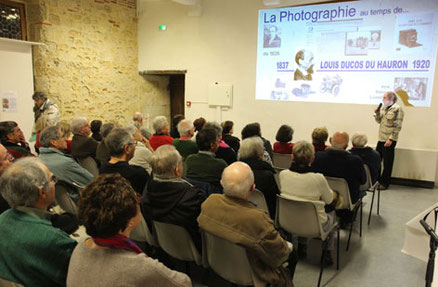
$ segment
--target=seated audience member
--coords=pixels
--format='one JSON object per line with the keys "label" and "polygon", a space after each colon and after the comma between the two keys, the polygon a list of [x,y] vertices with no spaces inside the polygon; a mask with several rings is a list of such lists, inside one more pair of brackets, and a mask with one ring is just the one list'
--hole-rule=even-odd
{"label": "seated audience member", "polygon": [[196,220],[199,215],[202,202],[205,200],[205,194],[199,189],[182,178],[183,170],[183,165],[182,158],[174,146],[165,145],[158,148],[152,157],[151,163],[153,171],[153,177],[148,183],[143,194],[142,203],[142,209],[147,220],[151,220],[178,225],[183,227],[188,231],[199,251],[201,249],[201,240],[198,225]]}
{"label": "seated audience member", "polygon": [[205,125],[206,124],[206,120],[202,117],[201,117],[197,119],[193,122],[195,129],[195,133],[193,139],[196,139],[196,136],[199,131],[202,130],[202,129]]}
{"label": "seated audience member", "polygon": [[184,160],[186,159],[188,155],[192,154],[196,154],[198,152],[198,148],[196,144],[192,139],[192,138],[194,134],[194,128],[193,124],[190,120],[186,119],[184,119],[179,122],[178,127],[178,131],[180,135],[180,138],[175,138],[172,143],[178,151]]}
{"label": "seated audience member", "polygon": [[136,194],[127,180],[117,174],[101,175],[86,187],[82,194],[79,204],[79,219],[84,224],[87,234],[92,237],[79,243],[73,252],[68,269],[67,286],[187,286],[191,286],[191,282],[188,276],[182,273],[171,270],[156,260],[146,255],[129,237],[131,232],[141,221],[141,214]]}
{"label": "seated audience member", "polygon": [[284,154],[290,154],[292,153],[292,149],[294,145],[295,144],[291,143],[293,136],[294,130],[288,125],[282,125],[279,129],[276,135],[276,140],[278,141],[274,143],[274,148],[273,152],[275,153]]}
{"label": "seated audience member", "polygon": [[45,129],[40,136],[40,143],[41,145],[39,158],[58,179],[71,183],[75,183],[84,187],[94,178],[92,174],[82,167],[70,156],[63,152],[66,148],[67,144],[65,139],[62,135],[62,133],[57,126],[53,126]]}
{"label": "seated audience member", "polygon": [[[283,239],[280,234],[275,228],[273,222],[265,212],[255,207],[248,199],[251,193],[255,188],[253,174],[249,166],[241,162],[235,162],[224,170],[221,182],[225,194],[214,194],[208,197],[201,206],[201,213],[198,219],[199,227],[207,232],[244,247],[247,251],[249,262],[256,276],[263,282],[269,283],[273,286],[292,286],[292,281],[297,261],[296,251],[291,253],[292,245]],[[282,265],[288,259],[291,279]]]}
{"label": "seated audience member", "polygon": [[153,150],[155,150],[162,145],[172,145],[173,139],[173,138],[168,135],[169,131],[169,125],[165,116],[158,116],[154,118],[153,123],[153,128],[155,132],[155,134],[150,137],[149,141],[151,146],[152,146]]}
{"label": "seated audience member", "polygon": [[134,115],[133,120],[133,124],[139,128],[140,129],[143,136],[144,137],[149,140],[151,134],[143,125],[143,117],[142,113],[138,112],[137,111]]}
{"label": "seated audience member", "polygon": [[[5,147],[1,144],[0,145],[0,176],[5,171],[7,167],[9,167],[12,162],[13,159],[12,158],[8,153]],[[10,208],[9,204],[7,202],[0,193],[0,214]]]}
{"label": "seated audience member", "polygon": [[196,135],[196,141],[199,151],[197,154],[193,154],[188,156],[185,162],[187,170],[186,175],[188,178],[203,182],[212,183],[219,187],[222,172],[228,164],[222,159],[216,158],[215,153],[218,147],[218,143],[217,130],[210,128],[204,128]]}
{"label": "seated audience member", "polygon": [[216,130],[219,142],[219,144],[218,148],[216,152],[216,157],[225,160],[225,161],[228,165],[236,161],[237,161],[237,155],[235,151],[222,140],[222,128],[220,124],[216,122],[207,122],[204,128],[211,128]]}
{"label": "seated audience member", "polygon": [[100,174],[105,174],[118,173],[129,181],[136,192],[142,194],[144,188],[148,180],[149,176],[148,172],[142,167],[128,164],[129,160],[133,157],[135,149],[135,143],[133,138],[124,128],[114,128],[106,138],[105,142],[109,150],[111,157],[109,161],[100,167]]}
{"label": "seated audience member", "polygon": [[174,116],[172,120],[172,128],[170,134],[170,136],[174,138],[174,139],[179,138],[180,138],[180,134],[177,127],[180,122],[181,121],[185,119],[184,115],[180,114],[178,114]]}
{"label": "seated audience member", "polygon": [[14,158],[17,159],[28,156],[33,156],[30,150],[29,145],[25,140],[23,133],[17,123],[13,121],[5,121],[0,123],[0,137],[1,143]]}
{"label": "seated audience member", "polygon": [[109,133],[113,130],[115,126],[114,123],[105,123],[107,124],[103,124],[101,128],[102,140],[103,141],[99,142],[96,150],[96,158],[101,164],[102,165],[106,163],[110,160],[110,154],[106,142],[105,144],[105,140]]}
{"label": "seated audience member", "polygon": [[367,136],[362,133],[357,133],[352,136],[351,140],[353,147],[350,151],[353,154],[359,156],[368,167],[370,171],[372,183],[374,184],[377,180],[380,174],[381,166],[381,159],[379,153],[375,150],[365,145],[367,144]]}
{"label": "seated audience member", "polygon": [[[290,169],[281,171],[279,176],[282,195],[295,199],[318,202],[317,207],[318,216],[324,230],[327,231],[336,223],[336,216],[334,209],[327,214],[324,205],[330,205],[333,201],[333,194],[323,174],[313,173],[310,168],[311,164],[314,159],[315,154],[313,145],[305,141],[300,141],[294,144],[292,155],[292,163]],[[298,251],[300,258],[306,257],[306,245],[299,242]],[[333,261],[329,250],[325,256],[325,265],[333,265]],[[333,251],[334,244],[332,233],[329,239],[328,249]]]}
{"label": "seated audience member", "polygon": [[234,131],[233,126],[234,128],[234,123],[231,121],[226,121],[222,123],[223,132],[222,130],[222,140],[226,143],[237,153],[238,153],[240,146],[240,139],[234,136],[233,135]]}
{"label": "seated audience member", "polygon": [[263,142],[260,137],[255,137],[243,139],[239,152],[239,160],[248,164],[251,168],[254,174],[256,188],[260,190],[264,194],[271,218],[274,218],[276,213],[276,195],[280,193],[274,177],[275,171],[270,164],[263,160],[263,155],[264,149]]}
{"label": "seated audience member", "polygon": [[330,140],[331,147],[329,147],[323,152],[319,152],[315,154],[315,159],[311,167],[312,171],[324,174],[326,176],[344,178],[348,184],[352,203],[355,203],[361,196],[360,185],[365,183],[366,179],[366,175],[362,159],[358,156],[352,154],[346,150],[349,142],[349,135],[345,132],[336,132]]}
{"label": "seated audience member", "polygon": [[60,121],[56,126],[58,126],[60,129],[63,136],[66,140],[67,145],[66,152],[70,154],[71,152],[71,138],[70,140],[71,132],[71,127],[69,123],[67,121],[63,120],[64,121]]}
{"label": "seated audience member", "polygon": [[41,145],[39,140],[41,132],[52,125],[52,123],[48,117],[47,115],[41,115],[35,123],[34,128],[36,132],[35,149],[37,153],[39,153],[39,149]]}
{"label": "seated audience member", "polygon": [[266,139],[261,136],[261,131],[260,124],[258,123],[252,123],[247,125],[243,128],[243,129],[241,133],[242,135],[242,140],[243,140],[250,137],[256,136],[260,137],[263,141],[265,149],[264,156],[264,160],[271,164],[272,166],[272,160],[273,152],[272,147],[269,140]]}
{"label": "seated audience member", "polygon": [[102,136],[100,132],[101,130],[102,125],[102,121],[100,120],[93,120],[90,125],[90,128],[92,133],[91,137],[95,140],[99,142],[102,141]]}
{"label": "seated audience member", "polygon": [[0,278],[26,286],[65,286],[67,271],[71,255],[76,243],[69,235],[60,229],[52,226],[51,214],[46,211],[53,202],[55,195],[55,183],[56,179],[39,159],[31,157],[18,160],[5,170],[0,180],[0,191],[11,207],[0,215],[0,234],[4,240],[0,240]]}
{"label": "seated audience member", "polygon": [[314,145],[315,151],[315,152],[324,151],[328,146],[325,144],[328,138],[328,131],[326,127],[321,127],[319,128],[315,128],[312,133],[312,144]]}
{"label": "seated audience member", "polygon": [[89,136],[91,132],[91,129],[87,119],[84,117],[74,118],[71,122],[71,129],[74,136],[73,136],[71,144],[71,154],[74,158],[78,158],[80,159],[88,157],[96,158],[96,151],[98,142]]}
{"label": "seated audience member", "polygon": [[131,135],[136,142],[134,155],[129,162],[130,165],[140,166],[147,170],[148,173],[151,174],[152,169],[150,165],[150,161],[153,153],[153,149],[150,145],[148,140],[142,136],[141,131],[135,125],[131,124],[125,128]]}

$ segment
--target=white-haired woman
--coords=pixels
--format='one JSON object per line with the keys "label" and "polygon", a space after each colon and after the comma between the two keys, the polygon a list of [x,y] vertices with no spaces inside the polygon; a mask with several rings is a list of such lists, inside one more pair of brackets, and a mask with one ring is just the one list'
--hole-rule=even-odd
{"label": "white-haired woman", "polygon": [[154,150],[163,145],[172,145],[172,143],[174,139],[168,135],[169,133],[169,125],[167,120],[165,116],[158,116],[153,119],[153,128],[155,132],[149,139],[150,144],[153,149]]}

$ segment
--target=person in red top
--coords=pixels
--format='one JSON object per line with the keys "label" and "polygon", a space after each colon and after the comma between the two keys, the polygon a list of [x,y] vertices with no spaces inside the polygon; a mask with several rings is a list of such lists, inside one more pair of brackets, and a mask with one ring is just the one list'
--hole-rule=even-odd
{"label": "person in red top", "polygon": [[294,131],[292,127],[288,125],[282,125],[279,129],[276,135],[276,140],[278,141],[274,143],[274,147],[273,152],[275,153],[286,154],[290,154],[292,153],[293,143],[291,143],[293,136]]}
{"label": "person in red top", "polygon": [[172,143],[174,139],[168,135],[169,131],[169,125],[167,120],[165,116],[158,116],[154,118],[153,123],[153,128],[155,132],[156,133],[149,138],[149,142],[154,151],[155,150],[159,147],[163,145],[172,145]]}
{"label": "person in red top", "polygon": [[312,133],[312,144],[314,145],[315,151],[315,152],[324,151],[329,146],[325,144],[328,138],[328,131],[326,127],[318,127],[320,128],[315,128]]}

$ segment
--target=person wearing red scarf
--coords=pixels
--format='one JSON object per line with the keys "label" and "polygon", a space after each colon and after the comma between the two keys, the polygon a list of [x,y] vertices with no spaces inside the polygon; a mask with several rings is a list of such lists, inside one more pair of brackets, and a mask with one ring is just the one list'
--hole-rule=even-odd
{"label": "person wearing red scarf", "polygon": [[74,250],[70,261],[67,278],[67,286],[176,286],[180,287],[187,286],[192,286],[189,277],[182,273],[171,270],[158,261],[149,257],[129,238],[131,231],[140,224],[142,217],[139,205],[139,199],[128,181],[117,173],[101,175],[87,186],[82,193],[79,203],[78,217],[85,227],[90,238],[78,244]]}

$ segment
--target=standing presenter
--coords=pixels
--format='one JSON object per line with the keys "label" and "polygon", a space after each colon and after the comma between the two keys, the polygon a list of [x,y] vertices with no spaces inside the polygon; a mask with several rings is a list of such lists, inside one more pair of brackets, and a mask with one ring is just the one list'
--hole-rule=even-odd
{"label": "standing presenter", "polygon": [[391,177],[394,159],[394,152],[396,144],[398,140],[398,136],[401,129],[404,115],[402,108],[396,103],[397,99],[397,95],[393,92],[386,92],[383,96],[383,107],[381,103],[375,110],[374,115],[376,122],[380,124],[379,130],[378,141],[376,149],[383,161],[383,171],[379,179],[380,189],[384,190],[388,188],[390,184]]}

